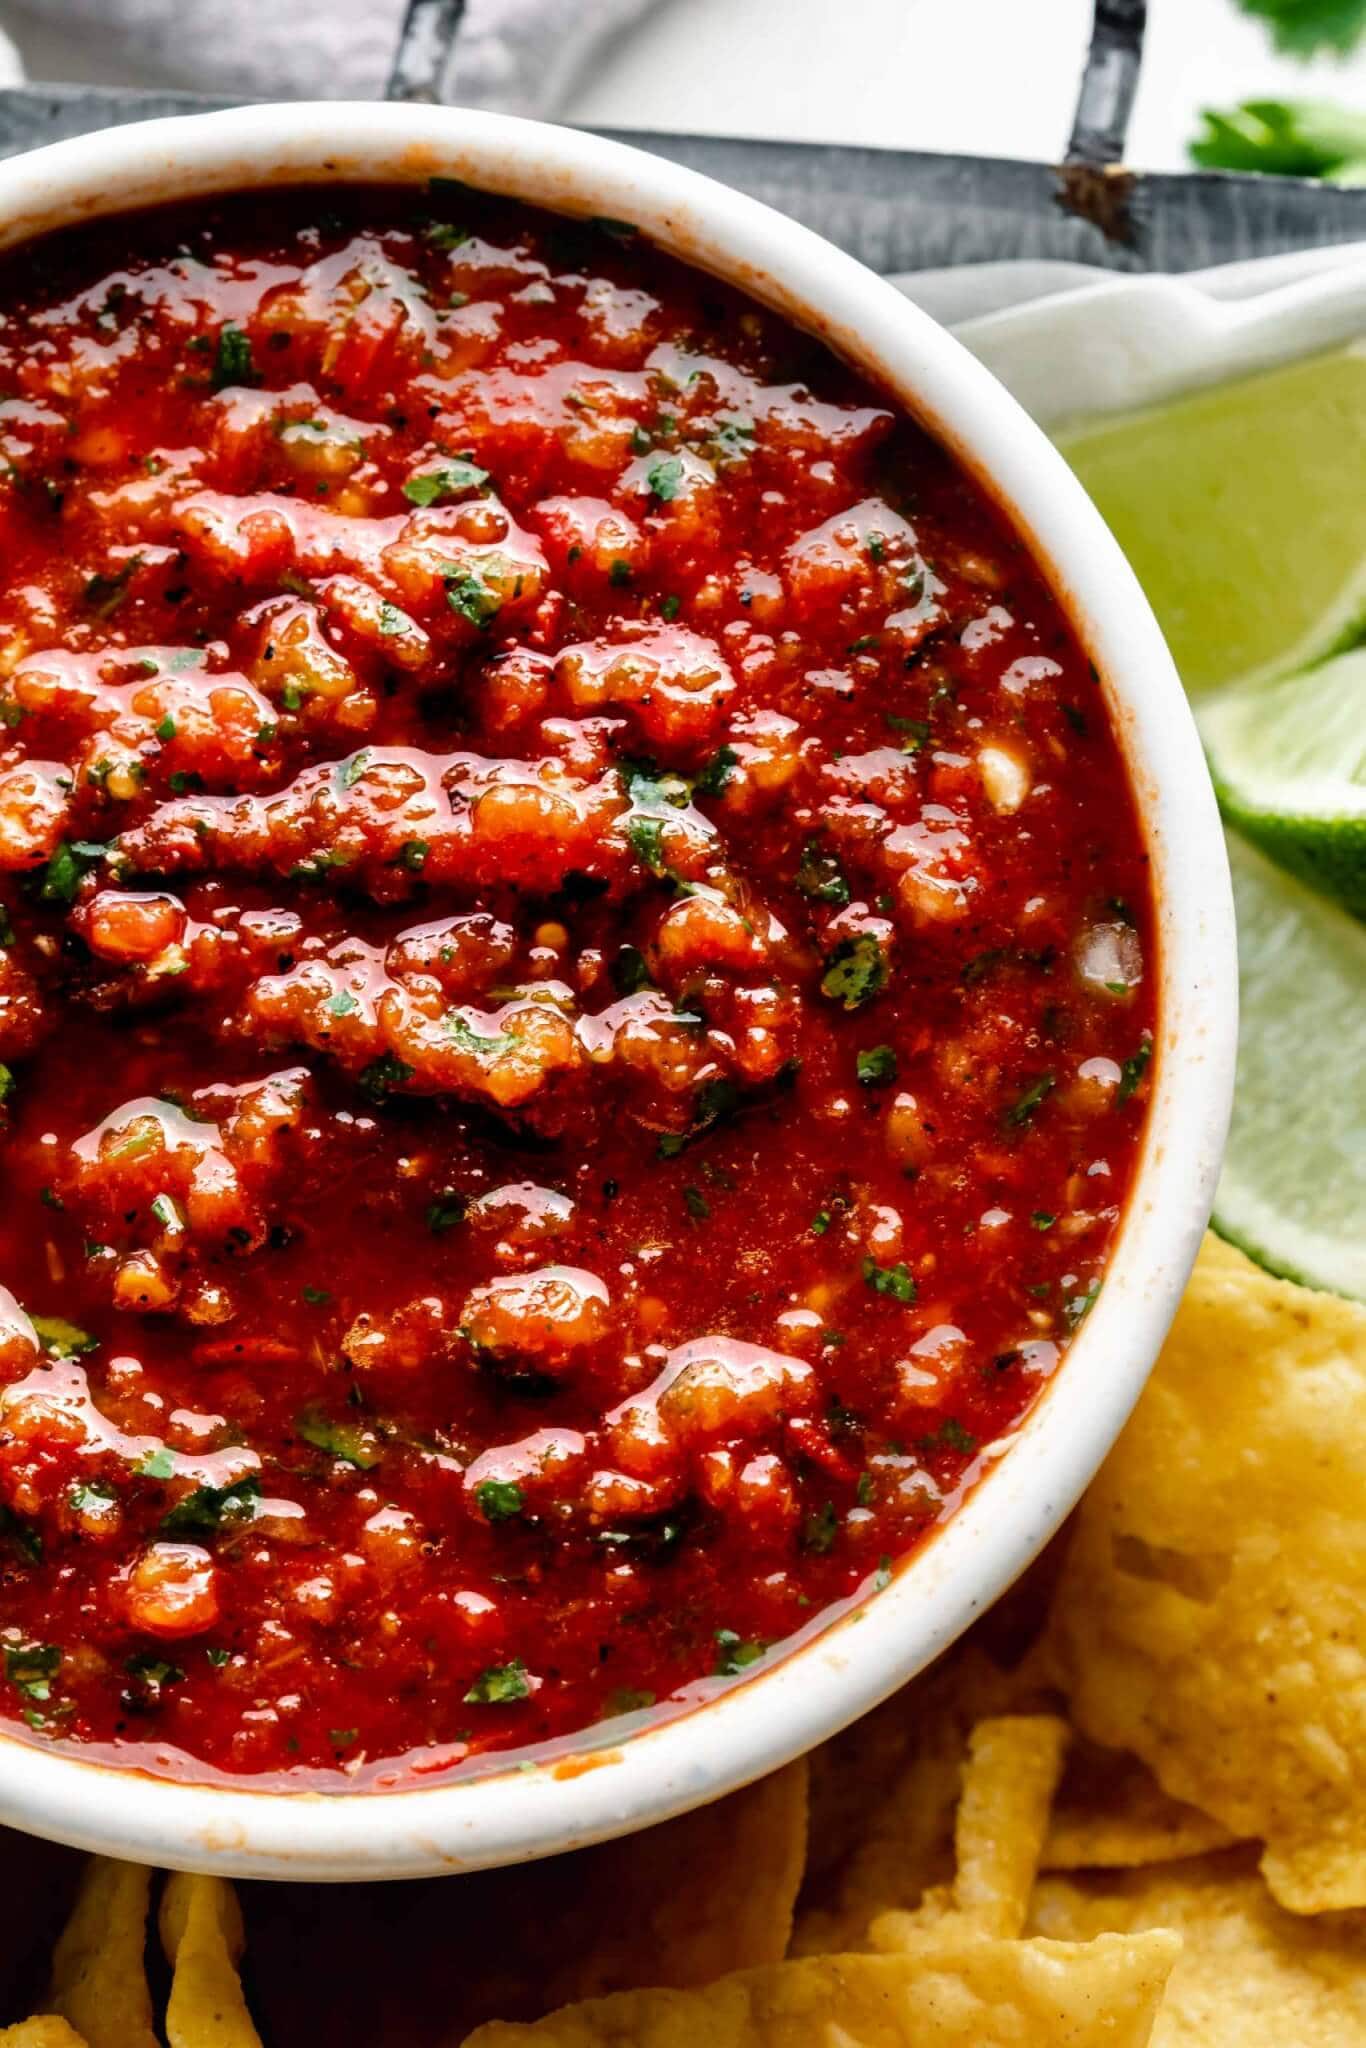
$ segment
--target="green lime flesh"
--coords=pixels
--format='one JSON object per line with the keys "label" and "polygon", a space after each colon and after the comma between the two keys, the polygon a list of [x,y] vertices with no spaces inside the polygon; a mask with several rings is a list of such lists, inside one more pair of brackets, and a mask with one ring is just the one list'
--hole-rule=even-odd
{"label": "green lime flesh", "polygon": [[1274,859],[1360,916],[1366,916],[1366,648],[1358,648],[1301,673],[1237,685],[1203,700],[1197,715],[1224,816]]}
{"label": "green lime flesh", "polygon": [[1288,876],[1231,833],[1230,849],[1239,931],[1241,1014],[1237,1081],[1231,1134],[1215,1205],[1214,1226],[1271,1271],[1304,1284],[1366,1300],[1366,927]]}
{"label": "green lime flesh", "polygon": [[1366,349],[1351,349],[1289,365],[1191,395],[1166,406],[1063,435],[1058,443],[1109,523],[1146,590],[1192,699],[1241,680],[1305,667],[1362,635],[1366,605]]}

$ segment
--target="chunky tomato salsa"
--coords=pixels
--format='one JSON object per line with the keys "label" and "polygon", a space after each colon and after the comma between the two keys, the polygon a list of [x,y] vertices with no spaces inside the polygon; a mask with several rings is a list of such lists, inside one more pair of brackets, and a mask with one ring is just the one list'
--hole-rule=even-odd
{"label": "chunky tomato salsa", "polygon": [[570,224],[439,182],[419,191],[274,193],[102,225],[31,247],[0,274],[0,1159],[0,1715],[12,1732],[163,1771],[387,1785],[703,1695],[895,1568],[1002,1450],[1095,1299],[1131,1175],[1150,1083],[1155,943],[1143,840],[1096,674],[1021,542],[945,450],[809,337],[607,221]]}

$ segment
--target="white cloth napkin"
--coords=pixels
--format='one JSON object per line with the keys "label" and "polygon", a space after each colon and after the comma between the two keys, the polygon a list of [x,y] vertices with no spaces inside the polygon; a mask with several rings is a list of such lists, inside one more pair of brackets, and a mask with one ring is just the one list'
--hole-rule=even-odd
{"label": "white cloth napkin", "polygon": [[[172,86],[246,97],[378,97],[388,76],[404,11],[402,0],[211,0],[8,0],[15,26],[24,14],[40,20],[49,31],[69,28],[88,77],[92,54],[107,53],[112,69],[135,63],[139,72]],[[553,114],[606,40],[646,13],[656,0],[468,0],[444,96],[461,104],[540,116]]]}

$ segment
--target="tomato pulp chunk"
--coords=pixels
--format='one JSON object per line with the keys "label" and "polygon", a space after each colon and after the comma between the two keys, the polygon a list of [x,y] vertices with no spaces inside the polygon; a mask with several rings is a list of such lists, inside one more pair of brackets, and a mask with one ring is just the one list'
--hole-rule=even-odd
{"label": "tomato pulp chunk", "polygon": [[0,1714],[22,1736],[182,1774],[389,1785],[698,1695],[877,1580],[939,1525],[1045,1386],[1101,1283],[1143,1126],[1153,1028],[1154,933],[1144,843],[1097,677],[1021,540],[942,447],[807,336],[612,223],[570,223],[436,182],[428,189],[249,195],[73,233],[8,258],[0,282],[0,524],[8,575],[0,600]]}

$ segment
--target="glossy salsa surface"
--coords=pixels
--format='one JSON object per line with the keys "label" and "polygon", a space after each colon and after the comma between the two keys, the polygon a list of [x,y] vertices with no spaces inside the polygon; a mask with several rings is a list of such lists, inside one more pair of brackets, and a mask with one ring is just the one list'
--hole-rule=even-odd
{"label": "glossy salsa surface", "polygon": [[429,189],[271,193],[101,225],[11,257],[0,277],[0,1062],[0,1719],[18,1735],[181,1775],[254,1774],[306,1785],[392,1785],[708,1693],[889,1571],[948,1514],[1043,1389],[1100,1286],[1146,1113],[1155,972],[1146,855],[1097,677],[1020,541],[938,445],[808,337],[612,223],[569,223],[436,182]]}

